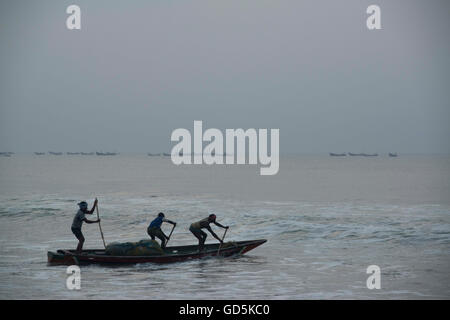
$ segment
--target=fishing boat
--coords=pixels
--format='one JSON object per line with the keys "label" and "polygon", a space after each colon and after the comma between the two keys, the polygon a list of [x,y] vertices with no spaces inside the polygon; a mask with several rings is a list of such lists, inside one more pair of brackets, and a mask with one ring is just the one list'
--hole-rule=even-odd
{"label": "fishing boat", "polygon": [[395,153],[389,153],[389,157],[396,157],[399,156]]}
{"label": "fishing boat", "polygon": [[220,246],[220,244],[206,244],[203,251],[199,252],[198,245],[178,246],[166,247],[163,254],[159,254],[142,256],[122,256],[108,255],[104,249],[97,249],[83,250],[82,253],[76,253],[75,250],[57,250],[55,253],[50,251],[47,253],[49,265],[71,265],[75,264],[79,265],[88,264],[109,264],[113,265],[122,264],[157,263],[169,263],[214,256],[221,256],[225,257],[243,254],[261,245],[268,240],[263,239],[258,240],[253,240],[233,242],[228,242]]}
{"label": "fishing boat", "polygon": [[96,152],[96,155],[99,156],[114,156],[118,154],[114,152],[105,152],[107,153],[100,152]]}
{"label": "fishing boat", "polygon": [[346,156],[346,154],[344,153],[329,153],[330,156]]}
{"label": "fishing boat", "polygon": [[374,157],[379,155],[376,153],[372,154],[360,153],[349,153],[351,152],[347,153],[350,155],[348,156],[357,156],[370,157]]}
{"label": "fishing boat", "polygon": [[376,153],[372,153],[374,154],[363,154],[363,156],[368,157],[375,157],[379,155]]}

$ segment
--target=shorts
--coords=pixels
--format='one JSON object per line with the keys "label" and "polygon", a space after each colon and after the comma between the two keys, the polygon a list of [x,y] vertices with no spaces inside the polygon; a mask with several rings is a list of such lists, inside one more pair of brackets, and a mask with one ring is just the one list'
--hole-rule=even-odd
{"label": "shorts", "polygon": [[84,237],[81,231],[81,228],[71,228],[71,229],[73,233],[76,237],[76,238],[80,240],[80,239],[84,239]]}
{"label": "shorts", "polygon": [[206,233],[204,232],[199,228],[197,228],[192,225],[191,225],[189,229],[194,235],[197,235],[202,237],[206,237]]}
{"label": "shorts", "polygon": [[162,240],[166,238],[161,229],[161,228],[154,227],[150,227],[147,229],[147,233],[148,233],[150,237],[156,237]]}

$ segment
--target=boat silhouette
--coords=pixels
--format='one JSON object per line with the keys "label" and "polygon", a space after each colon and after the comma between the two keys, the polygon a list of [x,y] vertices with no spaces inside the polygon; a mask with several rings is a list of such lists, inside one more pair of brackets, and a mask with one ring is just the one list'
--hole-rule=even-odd
{"label": "boat silhouette", "polygon": [[378,156],[378,154],[376,153],[372,154],[360,153],[349,153],[351,152],[347,153],[351,156],[358,156],[371,157]]}
{"label": "boat silhouette", "polygon": [[330,156],[346,156],[346,154],[344,153],[338,153],[340,154],[336,153],[329,153]]}
{"label": "boat silhouette", "polygon": [[117,155],[117,153],[111,152],[105,152],[107,153],[100,152],[96,152],[96,155],[99,156],[113,156]]}

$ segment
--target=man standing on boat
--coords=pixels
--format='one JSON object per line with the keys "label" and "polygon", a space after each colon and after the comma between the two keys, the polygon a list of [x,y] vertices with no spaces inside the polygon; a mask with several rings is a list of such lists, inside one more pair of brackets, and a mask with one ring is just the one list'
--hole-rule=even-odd
{"label": "man standing on boat", "polygon": [[154,239],[155,241],[155,237],[159,238],[161,241],[161,248],[164,249],[167,241],[165,241],[169,239],[164,233],[161,228],[162,223],[165,222],[172,224],[172,225],[176,226],[176,223],[167,219],[165,219],[165,214],[161,212],[157,215],[159,216],[153,220],[148,227],[147,232],[153,241]]}
{"label": "man standing on boat", "polygon": [[224,242],[213,232],[213,231],[210,226],[210,223],[214,223],[216,225],[225,229],[229,229],[229,226],[224,226],[217,222],[216,221],[216,215],[211,213],[208,217],[196,222],[192,223],[189,229],[199,241],[199,252],[203,250],[204,244],[207,237],[207,234],[203,231],[200,229],[206,228],[211,234],[211,235],[222,243]]}
{"label": "man standing on boat", "polygon": [[81,231],[82,223],[85,222],[89,224],[92,223],[99,223],[101,219],[93,220],[89,220],[84,216],[87,214],[93,214],[94,210],[96,207],[98,202],[96,198],[94,204],[91,210],[90,211],[86,208],[88,208],[88,204],[84,201],[78,203],[79,208],[80,208],[74,218],[72,224],[71,229],[73,233],[79,241],[76,251],[77,253],[81,253],[82,249],[85,239]]}

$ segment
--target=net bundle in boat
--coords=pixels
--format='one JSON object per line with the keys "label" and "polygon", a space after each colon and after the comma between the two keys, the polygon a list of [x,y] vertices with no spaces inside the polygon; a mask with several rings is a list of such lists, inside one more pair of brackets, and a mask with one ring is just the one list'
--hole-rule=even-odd
{"label": "net bundle in boat", "polygon": [[133,242],[119,243],[115,242],[108,245],[107,246],[105,251],[107,255],[122,256],[140,256],[159,255],[163,255],[164,253],[163,249],[162,249],[157,241],[153,240],[142,240],[138,242]]}

